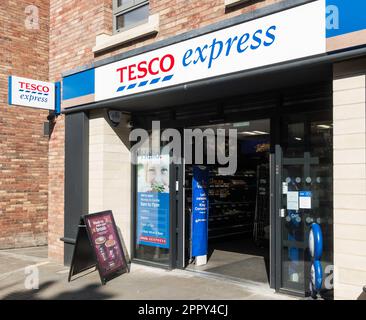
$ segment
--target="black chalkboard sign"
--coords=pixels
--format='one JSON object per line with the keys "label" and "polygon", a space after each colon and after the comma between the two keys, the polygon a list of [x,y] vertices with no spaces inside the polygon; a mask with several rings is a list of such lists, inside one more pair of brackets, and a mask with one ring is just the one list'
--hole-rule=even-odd
{"label": "black chalkboard sign", "polygon": [[123,273],[128,272],[128,267],[122,245],[119,237],[117,228],[111,210],[85,215],[81,218],[79,226],[69,274],[69,282],[72,276],[96,266],[100,276],[103,285],[109,280]]}

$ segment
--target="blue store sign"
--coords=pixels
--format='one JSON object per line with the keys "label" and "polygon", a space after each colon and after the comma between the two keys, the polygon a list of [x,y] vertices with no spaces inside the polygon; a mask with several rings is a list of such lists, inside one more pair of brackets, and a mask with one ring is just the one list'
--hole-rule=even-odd
{"label": "blue store sign", "polygon": [[207,255],[208,251],[208,222],[209,206],[208,193],[209,171],[207,167],[193,166],[192,193],[192,256],[194,257]]}

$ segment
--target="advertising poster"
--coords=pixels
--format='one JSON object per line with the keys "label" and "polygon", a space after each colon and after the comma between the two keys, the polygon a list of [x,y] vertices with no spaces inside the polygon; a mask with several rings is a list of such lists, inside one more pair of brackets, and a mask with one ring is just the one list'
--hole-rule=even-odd
{"label": "advertising poster", "polygon": [[170,198],[169,191],[169,155],[158,155],[154,156],[138,156],[137,175],[137,244],[163,248],[169,248],[169,222],[170,206],[169,202]]}
{"label": "advertising poster", "polygon": [[240,145],[241,149],[242,154],[254,154],[264,152],[268,152],[270,149],[270,143],[269,139],[256,139],[254,140],[249,140],[241,141]]}
{"label": "advertising poster", "polygon": [[94,249],[99,267],[99,271],[102,277],[104,277],[119,270],[127,267],[117,230],[111,211],[103,212],[84,216],[85,222],[88,232],[90,240]]}
{"label": "advertising poster", "polygon": [[192,193],[192,256],[194,257],[206,255],[208,251],[208,204],[209,206],[208,195],[209,171],[207,167],[193,166]]}
{"label": "advertising poster", "polygon": [[312,207],[311,203],[312,193],[311,191],[300,191],[299,194],[299,208],[302,209],[311,209]]}

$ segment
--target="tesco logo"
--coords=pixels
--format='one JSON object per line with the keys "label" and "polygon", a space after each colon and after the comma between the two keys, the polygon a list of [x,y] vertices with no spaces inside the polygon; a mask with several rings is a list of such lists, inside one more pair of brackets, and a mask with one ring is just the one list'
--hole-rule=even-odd
{"label": "tesco logo", "polygon": [[174,56],[170,54],[167,54],[162,57],[156,57],[150,60],[144,60],[138,63],[122,67],[116,70],[119,75],[119,79],[120,83],[130,82],[143,79],[148,76],[156,76],[164,74],[170,72],[174,68],[175,64],[175,60]]}
{"label": "tesco logo", "polygon": [[[222,62],[226,63],[231,60],[232,65],[236,63],[233,56],[237,59],[245,59],[245,54],[251,51],[257,51],[270,47],[276,43],[278,27],[273,25],[248,31],[239,30],[234,33],[222,34],[221,38],[217,37],[198,42],[176,54],[179,56],[177,61],[178,65],[176,70],[179,77],[185,76],[185,80],[189,81],[191,75],[195,76],[195,65],[203,65],[210,71]],[[139,57],[137,61],[115,69],[119,78],[118,93],[124,91],[140,88],[149,85],[161,84],[172,79],[174,75],[171,73],[176,64],[176,59],[171,53],[160,56],[156,56],[150,59],[143,57]]]}
{"label": "tesco logo", "polygon": [[37,84],[20,81],[19,82],[21,91],[22,90],[36,91],[41,93],[48,94],[50,90],[51,89],[47,86],[43,85],[37,85]]}

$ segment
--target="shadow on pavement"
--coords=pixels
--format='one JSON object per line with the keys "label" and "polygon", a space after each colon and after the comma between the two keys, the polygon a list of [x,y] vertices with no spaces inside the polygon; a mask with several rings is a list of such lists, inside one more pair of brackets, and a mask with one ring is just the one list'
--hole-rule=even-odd
{"label": "shadow on pavement", "polygon": [[4,300],[61,300],[100,300],[109,299],[113,297],[113,295],[108,294],[101,292],[102,285],[96,284],[92,284],[76,289],[78,290],[60,292],[53,295],[39,297],[40,293],[54,285],[58,281],[49,281],[40,285],[39,289],[29,290],[25,290],[13,292],[1,298]]}

